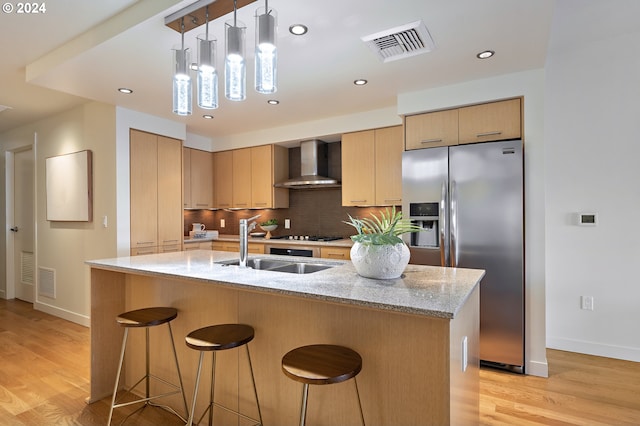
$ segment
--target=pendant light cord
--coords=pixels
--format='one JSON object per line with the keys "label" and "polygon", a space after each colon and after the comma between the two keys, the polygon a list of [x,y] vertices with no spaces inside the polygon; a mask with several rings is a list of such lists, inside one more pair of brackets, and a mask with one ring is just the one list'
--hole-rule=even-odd
{"label": "pendant light cord", "polygon": [[234,0],[234,27],[238,26],[237,25],[237,0]]}
{"label": "pendant light cord", "polygon": [[184,28],[185,30],[184,23],[184,17],[182,17],[181,20],[181,49],[184,50]]}
{"label": "pendant light cord", "polygon": [[205,37],[208,42],[209,39],[209,26],[208,28],[209,19],[208,4],[205,8],[205,20],[206,24]]}

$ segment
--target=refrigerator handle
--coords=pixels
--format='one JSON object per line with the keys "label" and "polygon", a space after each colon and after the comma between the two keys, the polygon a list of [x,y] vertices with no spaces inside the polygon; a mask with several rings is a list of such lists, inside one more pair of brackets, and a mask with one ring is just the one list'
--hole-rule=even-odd
{"label": "refrigerator handle", "polygon": [[440,248],[441,266],[449,266],[449,241],[447,237],[447,228],[448,216],[447,218],[448,208],[447,210],[448,199],[447,182],[443,180],[441,191],[441,195],[439,217],[440,218],[439,222],[440,244]]}
{"label": "refrigerator handle", "polygon": [[451,180],[451,198],[450,202],[451,206],[451,212],[450,235],[450,254],[451,260],[450,267],[457,267],[459,261],[458,257],[457,242],[458,237],[457,216],[457,189],[455,180]]}

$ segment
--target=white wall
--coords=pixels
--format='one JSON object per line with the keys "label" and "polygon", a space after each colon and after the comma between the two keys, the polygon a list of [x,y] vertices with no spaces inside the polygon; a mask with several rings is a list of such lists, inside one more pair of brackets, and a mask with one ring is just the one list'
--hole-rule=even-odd
{"label": "white wall", "polygon": [[[546,68],[545,107],[545,147],[547,268],[547,345],[552,348],[636,361],[640,361],[640,308],[640,283],[636,269],[640,256],[640,233],[636,223],[640,210],[640,165],[640,109],[637,104],[640,97],[640,58],[637,53],[640,42],[640,32],[636,32],[603,40],[591,41],[571,50],[557,49],[549,55]],[[598,213],[599,224],[595,227],[579,227],[573,223],[573,214],[585,211]],[[583,295],[595,297],[594,311],[580,310],[580,299]]]}
{"label": "white wall", "polygon": [[405,114],[441,109],[524,95],[525,203],[525,301],[526,307],[525,324],[526,328],[525,355],[525,371],[529,374],[547,377],[548,371],[545,349],[545,286],[544,273],[545,269],[544,208],[544,182],[543,177],[544,167],[543,110],[544,70],[534,70],[422,91],[400,95],[398,99],[398,113]]}

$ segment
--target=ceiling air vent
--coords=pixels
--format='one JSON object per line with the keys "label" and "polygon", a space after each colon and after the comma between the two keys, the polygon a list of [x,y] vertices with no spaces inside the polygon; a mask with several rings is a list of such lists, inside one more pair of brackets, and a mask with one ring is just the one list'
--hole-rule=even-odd
{"label": "ceiling air vent", "polygon": [[414,22],[370,35],[361,38],[383,62],[387,62],[429,52],[435,49],[435,45],[424,23],[420,20]]}

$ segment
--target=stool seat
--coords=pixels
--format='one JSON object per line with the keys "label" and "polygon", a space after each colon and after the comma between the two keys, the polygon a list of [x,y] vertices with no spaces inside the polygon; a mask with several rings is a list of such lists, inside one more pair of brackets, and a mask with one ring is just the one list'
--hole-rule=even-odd
{"label": "stool seat", "polygon": [[282,369],[286,376],[296,381],[308,384],[317,385],[339,383],[355,377],[362,370],[362,357],[352,349],[342,346],[321,344],[298,347],[285,354],[282,360]]}
{"label": "stool seat", "polygon": [[116,317],[116,321],[123,327],[148,327],[155,326],[170,322],[177,317],[177,309],[170,307],[150,307],[126,312],[121,314]]}
{"label": "stool seat", "polygon": [[254,336],[254,328],[245,324],[221,324],[204,327],[193,331],[188,334],[185,339],[185,343],[189,348],[201,351],[213,351],[230,349],[241,346],[253,340]]}

